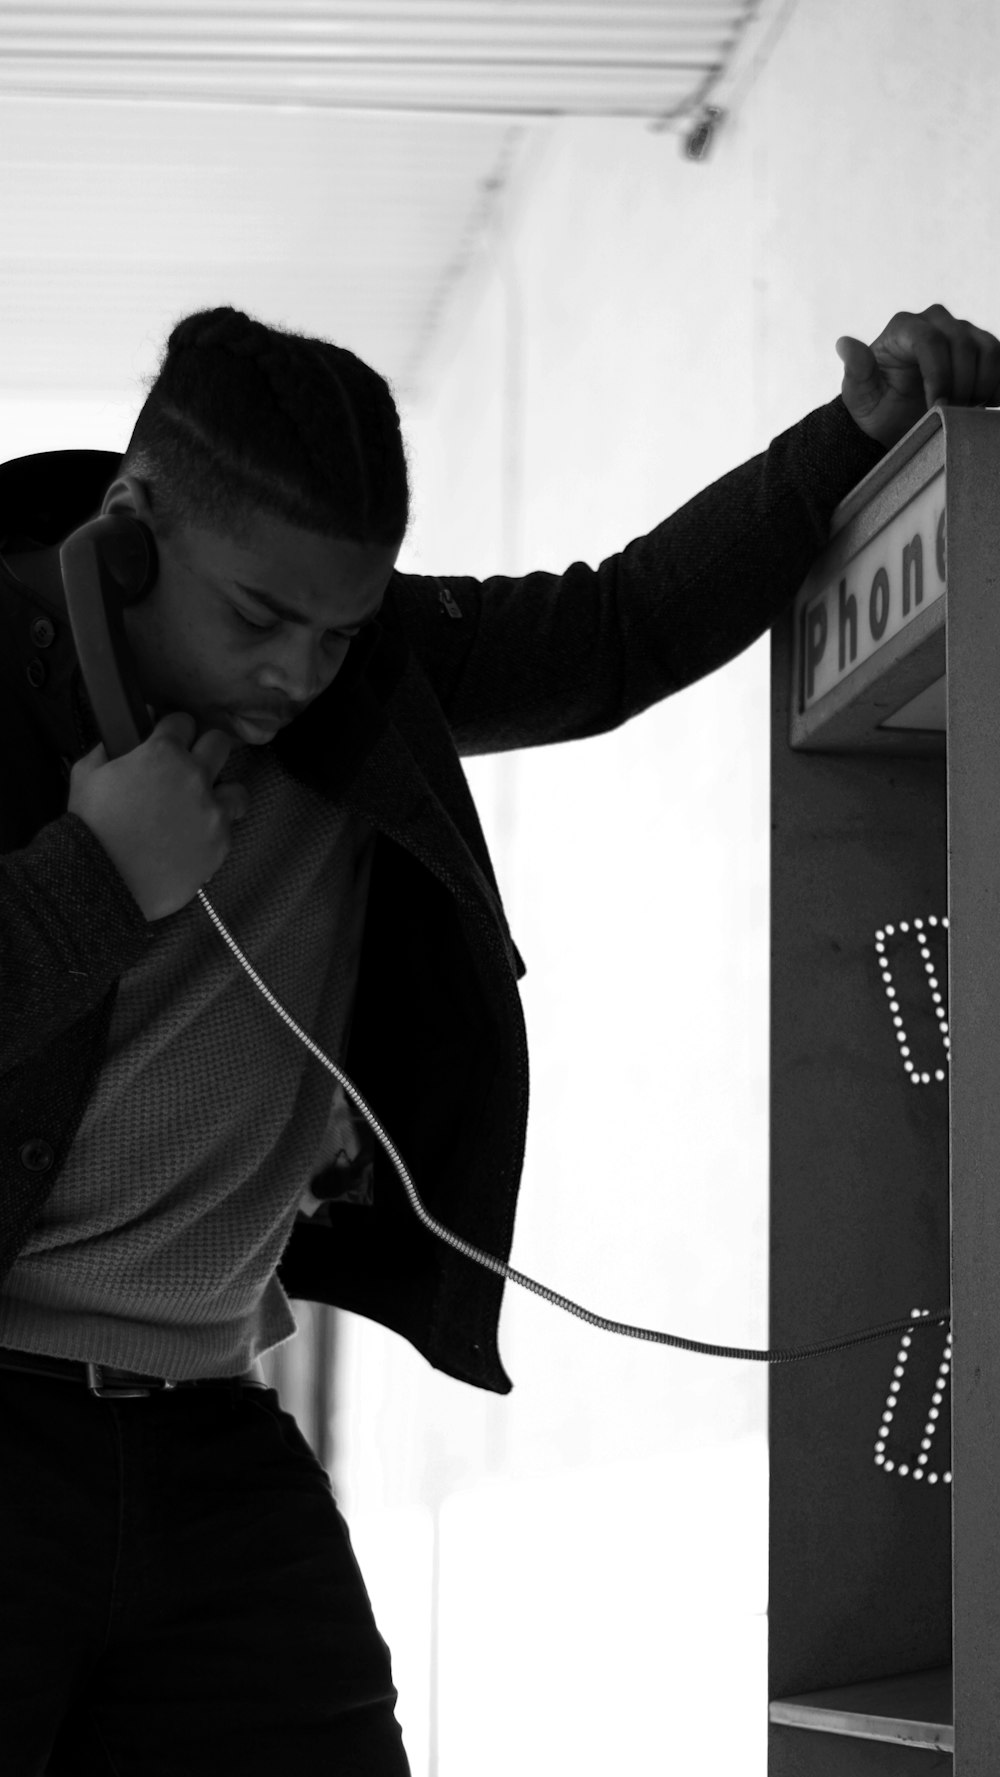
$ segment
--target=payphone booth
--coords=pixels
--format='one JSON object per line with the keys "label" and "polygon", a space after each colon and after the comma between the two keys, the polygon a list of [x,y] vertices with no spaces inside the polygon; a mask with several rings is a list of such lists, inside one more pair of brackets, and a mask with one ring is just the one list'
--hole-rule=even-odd
{"label": "payphone booth", "polygon": [[[769,1777],[996,1776],[1000,1773],[1000,411],[945,407],[930,410],[835,510],[828,543],[772,637],[771,1218],[769,1347],[784,1350],[910,1318],[912,1331],[769,1367]],[[926,1318],[950,1307],[950,1324]]]}

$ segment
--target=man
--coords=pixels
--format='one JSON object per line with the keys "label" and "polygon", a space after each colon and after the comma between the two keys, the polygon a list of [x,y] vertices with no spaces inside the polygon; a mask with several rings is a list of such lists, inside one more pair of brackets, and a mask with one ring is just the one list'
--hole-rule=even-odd
{"label": "man", "polygon": [[[155,728],[135,749],[109,760],[78,674],[59,567],[59,543],[95,511],[156,525],[141,482],[107,479],[112,453],[58,453],[1,467],[0,738],[7,767],[0,796],[0,1567],[0,1741],[9,1777],[85,1770],[160,1773],[407,1772],[389,1660],[326,1475],[259,1372],[258,1357],[295,1332],[288,1297],[337,1304],[393,1328],[445,1374],[503,1394],[511,1388],[495,1347],[503,1281],[438,1240],[420,1221],[382,1147],[246,978],[196,900],[201,884],[264,977],[323,1049],[337,1055],[398,1146],[423,1202],[441,1224],[504,1261],[510,1252],[527,1117],[527,1055],[516,983],[523,976],[460,757],[604,733],[741,653],[792,599],[840,500],[934,401],[988,405],[1000,396],[1000,340],[936,306],[895,316],[871,347],[844,335],[842,394],[599,568],[485,580],[398,574],[394,560],[263,522],[244,545],[193,532],[125,611],[128,642]],[[256,628],[253,698],[227,728],[213,722],[243,672],[220,624]],[[281,630],[244,602],[247,585],[302,601]]]}

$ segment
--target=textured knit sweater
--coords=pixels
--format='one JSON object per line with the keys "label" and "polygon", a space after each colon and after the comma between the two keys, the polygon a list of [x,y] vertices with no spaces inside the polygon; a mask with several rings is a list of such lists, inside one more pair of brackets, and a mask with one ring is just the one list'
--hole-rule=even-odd
{"label": "textured knit sweater", "polygon": [[[58,543],[97,511],[120,460],[114,452],[45,452],[0,466],[0,553],[39,549],[31,587],[0,570],[0,1077],[0,1344],[178,1378],[234,1374],[295,1332],[290,1298],[329,1303],[394,1329],[445,1374],[498,1393],[511,1389],[495,1343],[504,1282],[421,1224],[391,1161],[342,1090],[260,995],[197,901],[151,925],[91,829],[67,809],[69,766],[99,738],[77,662],[58,571]],[[838,396],[596,569],[582,562],[517,578],[393,574],[379,622],[355,644],[333,685],[266,747],[234,747],[220,780],[245,782],[251,806],[206,894],[260,975],[306,1031],[346,1071],[388,1129],[430,1215],[502,1260],[509,1257],[528,1121],[528,1054],[517,984],[523,973],[460,757],[594,737],[611,730],[738,656],[786,609],[827,537],[833,509],[885,453],[854,425]]]}
{"label": "textured knit sweater", "polygon": [[[247,977],[196,899],[175,916],[152,924],[145,953],[122,977],[101,1072],[63,1170],[4,1283],[0,1301],[0,1345],[113,1365],[176,1379],[237,1373],[297,1330],[276,1270],[297,1214],[320,1210],[309,1183],[325,1164],[374,1140],[344,1090],[280,1019]],[[344,813],[287,777],[268,748],[238,745],[216,781],[245,783],[251,799],[248,816],[232,825],[233,847],[205,893],[265,982],[330,1058],[341,1063],[356,983],[375,832],[363,817]]]}

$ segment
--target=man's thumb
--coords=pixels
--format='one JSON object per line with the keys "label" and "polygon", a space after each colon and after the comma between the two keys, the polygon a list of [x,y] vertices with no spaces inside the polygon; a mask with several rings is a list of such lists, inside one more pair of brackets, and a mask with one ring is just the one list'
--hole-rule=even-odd
{"label": "man's thumb", "polygon": [[874,376],[877,371],[877,362],[871,349],[861,341],[850,336],[842,336],[836,340],[835,348],[845,367],[845,372],[848,377],[859,383],[864,383]]}
{"label": "man's thumb", "polygon": [[86,776],[92,771],[108,762],[103,741],[99,741],[89,752],[80,756],[71,766],[71,777],[75,775]]}

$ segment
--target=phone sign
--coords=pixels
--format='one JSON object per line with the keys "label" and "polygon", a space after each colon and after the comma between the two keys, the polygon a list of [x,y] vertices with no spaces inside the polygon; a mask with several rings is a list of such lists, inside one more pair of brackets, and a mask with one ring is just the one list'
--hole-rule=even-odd
{"label": "phone sign", "polygon": [[943,468],[837,571],[820,570],[817,585],[806,593],[797,614],[796,636],[799,661],[797,678],[800,712],[808,709],[842,682],[945,593],[945,485]]}

